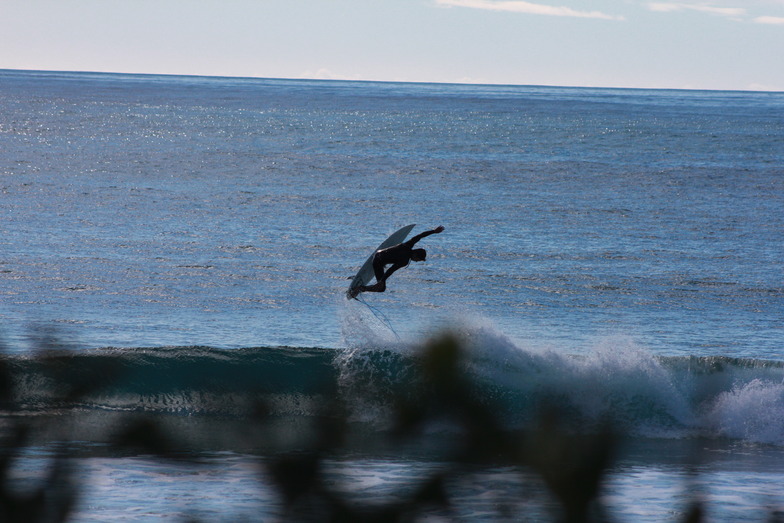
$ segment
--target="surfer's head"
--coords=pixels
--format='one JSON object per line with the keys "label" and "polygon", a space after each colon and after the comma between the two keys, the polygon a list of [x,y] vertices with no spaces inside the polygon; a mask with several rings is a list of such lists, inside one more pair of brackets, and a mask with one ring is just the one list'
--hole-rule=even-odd
{"label": "surfer's head", "polygon": [[425,261],[426,259],[427,253],[425,249],[415,249],[411,251],[411,260],[418,262]]}

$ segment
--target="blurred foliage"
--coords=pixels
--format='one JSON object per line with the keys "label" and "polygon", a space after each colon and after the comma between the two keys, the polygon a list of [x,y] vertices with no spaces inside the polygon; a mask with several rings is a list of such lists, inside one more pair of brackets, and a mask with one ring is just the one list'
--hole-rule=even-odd
{"label": "blurred foliage", "polygon": [[[546,488],[549,506],[555,507],[549,520],[573,523],[610,521],[602,501],[602,488],[622,437],[609,421],[590,433],[580,433],[567,426],[564,414],[554,405],[541,405],[535,422],[522,431],[505,427],[492,404],[477,398],[476,385],[464,368],[465,355],[458,339],[446,333],[427,342],[417,354],[417,390],[393,390],[388,402],[393,406],[389,431],[384,434],[390,445],[416,446],[433,426],[447,424],[457,433],[442,447],[438,458],[444,465],[426,477],[419,478],[405,493],[384,503],[363,502],[336,486],[324,464],[338,453],[350,448],[352,425],[340,394],[329,390],[329,397],[337,399],[303,429],[296,442],[283,442],[275,452],[258,461],[264,478],[278,491],[283,504],[280,521],[381,522],[405,522],[434,518],[438,521],[459,520],[450,484],[457,478],[470,478],[478,471],[501,466],[519,470],[523,483],[534,477]],[[67,522],[79,500],[80,486],[73,472],[74,458],[66,442],[58,444],[47,472],[33,488],[14,485],[14,463],[31,445],[32,435],[43,428],[20,413],[22,407],[16,398],[14,368],[11,358],[1,357],[0,362],[0,405],[4,427],[0,453],[0,522]],[[56,391],[38,409],[61,409],[80,404],[80,399],[123,377],[119,368],[106,368],[97,373],[64,372],[68,348],[61,346],[51,332],[42,332],[33,357]],[[192,459],[180,434],[171,432],[158,418],[135,414],[118,421],[110,445],[117,453],[138,452],[173,460]],[[261,403],[247,416],[246,437],[269,437],[263,428],[272,421],[269,407]],[[519,512],[522,505],[499,506],[497,520],[531,520],[538,516]],[[692,523],[706,520],[702,502],[697,497],[682,515],[682,521]],[[63,423],[66,417],[53,422]]]}
{"label": "blurred foliage", "polygon": [[[275,483],[281,488],[286,502],[285,521],[385,522],[414,521],[434,512],[443,517],[457,519],[448,483],[463,475],[469,475],[484,467],[511,466],[537,474],[548,488],[559,510],[551,516],[554,521],[581,522],[608,520],[601,502],[601,485],[612,459],[618,438],[609,424],[594,434],[576,434],[566,429],[556,408],[543,405],[537,422],[529,432],[508,429],[496,415],[493,406],[479,400],[475,385],[463,365],[465,355],[457,338],[447,334],[432,340],[423,347],[417,359],[420,387],[415,391],[396,390],[392,399],[395,406],[391,435],[398,443],[415,441],[435,424],[447,424],[459,433],[445,446],[444,465],[437,473],[421,480],[408,496],[383,506],[359,506],[355,503],[350,504],[332,489],[320,466],[323,459],[342,439],[334,434],[329,437],[330,444],[316,452],[282,456],[270,466]],[[527,515],[498,513],[499,519],[516,520]]]}

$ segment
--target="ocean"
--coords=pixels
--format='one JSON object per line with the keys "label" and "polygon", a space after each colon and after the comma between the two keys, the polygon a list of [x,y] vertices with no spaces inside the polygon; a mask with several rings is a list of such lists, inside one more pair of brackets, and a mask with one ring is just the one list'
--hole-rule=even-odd
{"label": "ocean", "polygon": [[[0,71],[0,395],[3,447],[1,499],[49,499],[42,521],[220,521],[337,520],[334,498],[366,515],[417,498],[419,486],[437,484],[440,502],[404,508],[407,521],[558,520],[564,514],[557,484],[583,485],[583,476],[568,476],[583,444],[591,457],[613,442],[590,509],[611,521],[684,521],[698,499],[705,521],[767,521],[784,515],[784,93],[347,82],[19,71]],[[345,289],[365,259],[391,232],[413,222],[415,234],[443,225],[446,231],[420,241],[429,257],[394,273],[386,291],[346,300]],[[518,463],[460,417],[442,414],[478,405],[491,426],[525,440],[547,427],[542,409],[556,405],[561,425],[547,434],[564,480],[559,484],[529,456]],[[437,360],[435,376],[460,376],[442,410],[401,443],[398,438],[401,395],[422,406],[443,398],[418,373],[429,347],[456,346],[456,360]],[[336,441],[313,439],[331,425],[343,426]],[[291,512],[309,503],[313,512]]]}

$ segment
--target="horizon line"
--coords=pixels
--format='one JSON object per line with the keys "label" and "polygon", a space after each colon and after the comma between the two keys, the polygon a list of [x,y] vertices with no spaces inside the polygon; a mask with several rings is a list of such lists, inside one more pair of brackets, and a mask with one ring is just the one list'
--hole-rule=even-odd
{"label": "horizon line", "polygon": [[298,81],[389,84],[434,85],[514,87],[525,88],[601,89],[616,90],[696,91],[722,92],[784,93],[784,90],[756,89],[749,88],[741,89],[717,88],[682,87],[650,87],[628,86],[594,85],[540,84],[531,83],[521,84],[501,82],[443,81],[409,80],[389,80],[338,78],[278,77],[215,74],[181,73],[127,72],[121,71],[76,70],[60,69],[24,69],[0,67],[0,72],[45,73],[128,76],[151,77],[173,77],[215,79],[257,80],[272,81]]}

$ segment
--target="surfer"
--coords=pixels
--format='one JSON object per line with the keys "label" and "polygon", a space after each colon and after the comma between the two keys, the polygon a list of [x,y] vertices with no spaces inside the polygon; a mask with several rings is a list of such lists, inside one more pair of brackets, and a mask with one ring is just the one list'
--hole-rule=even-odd
{"label": "surfer", "polygon": [[[401,268],[405,267],[412,261],[418,262],[426,260],[427,253],[425,249],[414,249],[414,245],[422,239],[430,235],[440,233],[444,230],[444,226],[440,226],[435,229],[423,232],[402,243],[383,249],[376,251],[373,257],[373,268],[376,280],[375,284],[368,286],[362,285],[352,290],[352,298],[361,292],[384,292],[386,289],[386,280],[396,271]],[[385,273],[385,267],[390,266]]]}

